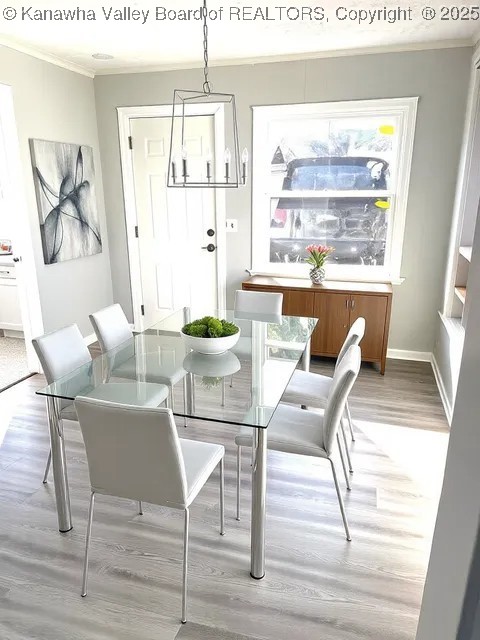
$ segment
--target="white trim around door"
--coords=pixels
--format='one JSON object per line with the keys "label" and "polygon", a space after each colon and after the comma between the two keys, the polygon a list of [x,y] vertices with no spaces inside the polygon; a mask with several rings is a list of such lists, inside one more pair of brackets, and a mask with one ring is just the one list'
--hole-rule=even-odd
{"label": "white trim around door", "polygon": [[[172,105],[157,105],[157,106],[117,107],[119,132],[121,164],[124,195],[126,228],[129,259],[130,282],[132,294],[134,329],[140,330],[144,329],[141,312],[142,301],[140,258],[135,230],[137,219],[132,158],[129,142],[131,131],[130,120],[138,118],[171,117],[172,111]],[[217,257],[217,273],[218,307],[221,309],[226,307],[226,202],[224,189],[215,189]],[[223,157],[224,147],[224,110],[222,104],[213,103],[211,104],[200,104],[189,107],[192,111],[191,115],[212,115],[214,119],[215,141],[215,157]]]}

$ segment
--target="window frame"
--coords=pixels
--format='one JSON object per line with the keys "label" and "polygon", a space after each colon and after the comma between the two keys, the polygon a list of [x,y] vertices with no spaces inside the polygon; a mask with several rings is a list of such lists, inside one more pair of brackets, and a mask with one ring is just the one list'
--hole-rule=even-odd
{"label": "window frame", "polygon": [[[271,162],[268,140],[269,128],[272,122],[290,118],[307,119],[317,116],[324,118],[385,117],[396,119],[399,135],[395,159],[395,185],[387,190],[375,190],[374,195],[378,198],[388,197],[392,200],[393,220],[388,227],[386,242],[385,264],[380,266],[326,264],[326,279],[365,281],[369,282],[376,281],[398,283],[402,281],[400,274],[406,218],[409,185],[413,153],[418,97],[318,103],[308,103],[265,106],[253,106],[252,225],[252,271],[259,274],[308,278],[308,265],[304,263],[268,263],[269,254],[271,198],[277,196],[295,198],[299,192],[289,191],[267,191],[265,186]],[[360,191],[345,190],[341,191],[303,192],[302,197],[332,198],[336,197],[371,197],[374,190]]]}

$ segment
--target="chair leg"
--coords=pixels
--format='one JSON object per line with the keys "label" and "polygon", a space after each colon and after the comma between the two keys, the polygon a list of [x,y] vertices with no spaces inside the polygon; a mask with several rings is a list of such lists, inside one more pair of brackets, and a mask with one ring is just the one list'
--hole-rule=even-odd
{"label": "chair leg", "polygon": [[345,451],[347,459],[349,471],[352,474],[354,471],[352,464],[350,453],[347,441],[344,424],[343,419],[341,419],[340,422],[340,426],[342,434],[342,438],[344,442],[345,447]]}
{"label": "chair leg", "polygon": [[337,432],[336,436],[342,467],[344,472],[347,490],[350,491],[351,489],[349,478],[349,477],[346,466],[343,451],[341,444],[340,438],[338,432]]}
{"label": "chair leg", "polygon": [[93,492],[91,493],[86,536],[85,556],[84,559],[83,580],[81,596],[84,597],[87,595],[88,565],[89,553],[89,549],[91,534],[93,518],[94,504],[94,499],[95,493]]}
{"label": "chair leg", "polygon": [[338,499],[339,504],[344,526],[345,530],[346,536],[347,541],[351,541],[351,538],[347,519],[344,505],[343,500],[341,493],[333,460],[329,458],[332,470],[333,477]]}
{"label": "chair leg", "polygon": [[186,507],[185,512],[184,521],[184,543],[183,566],[183,573],[182,596],[182,614],[181,621],[184,625],[187,621],[187,583],[188,561],[188,553],[189,531],[189,509]]}
{"label": "chair leg", "polygon": [[43,479],[43,484],[46,484],[48,479],[48,476],[51,464],[52,455],[51,448],[48,455],[48,456]]}
{"label": "chair leg", "polygon": [[220,535],[225,536],[224,513],[224,458],[222,457],[220,464]]}
{"label": "chair leg", "polygon": [[346,411],[349,427],[352,441],[355,442],[355,437],[353,429],[353,423],[350,411],[348,400],[347,400],[345,409]]}
{"label": "chair leg", "polygon": [[138,513],[139,515],[143,515],[143,510],[142,501],[138,501]]}
{"label": "chair leg", "polygon": [[240,500],[241,478],[241,446],[237,446],[237,485],[236,508],[236,520],[240,522]]}

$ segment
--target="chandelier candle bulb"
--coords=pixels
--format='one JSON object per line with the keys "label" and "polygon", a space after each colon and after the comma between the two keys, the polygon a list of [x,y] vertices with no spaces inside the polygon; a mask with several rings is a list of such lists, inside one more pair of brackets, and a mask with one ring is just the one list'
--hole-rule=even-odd
{"label": "chandelier candle bulb", "polygon": [[242,153],[242,178],[243,184],[245,184],[247,179],[248,175],[247,169],[249,156],[247,148],[244,148],[244,149]]}
{"label": "chandelier candle bulb", "polygon": [[210,182],[211,178],[211,163],[212,157],[210,152],[208,152],[206,158],[207,173],[206,178],[207,176],[207,181]]}
{"label": "chandelier candle bulb", "polygon": [[184,180],[185,181],[188,176],[187,169],[187,154],[185,146],[183,147],[182,148],[182,172]]}
{"label": "chandelier candle bulb", "polygon": [[230,171],[231,153],[228,147],[227,149],[226,147],[224,155],[225,165],[225,178],[227,182],[228,182],[230,175]]}

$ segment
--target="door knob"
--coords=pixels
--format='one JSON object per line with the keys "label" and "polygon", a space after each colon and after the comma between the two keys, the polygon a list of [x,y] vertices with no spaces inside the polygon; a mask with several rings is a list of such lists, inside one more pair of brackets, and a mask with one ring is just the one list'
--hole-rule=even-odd
{"label": "door knob", "polygon": [[203,249],[208,251],[209,252],[214,252],[216,248],[216,246],[215,245],[210,243],[206,246],[200,247]]}

